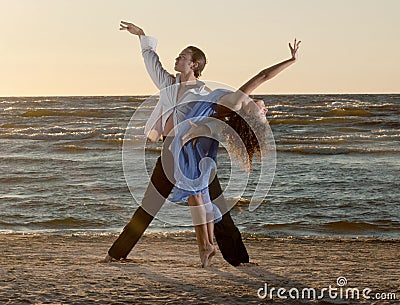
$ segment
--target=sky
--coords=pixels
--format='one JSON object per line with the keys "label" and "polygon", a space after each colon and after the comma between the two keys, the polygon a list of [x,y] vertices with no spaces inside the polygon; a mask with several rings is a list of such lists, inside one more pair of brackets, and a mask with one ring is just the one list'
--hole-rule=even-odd
{"label": "sky", "polygon": [[0,0],[0,96],[130,95],[142,95],[153,94],[158,92],[146,72],[140,51],[139,39],[125,31],[119,31],[119,21],[131,21],[143,28],[146,34],[158,38],[157,51],[165,68],[173,74],[174,60],[181,50],[190,45],[198,46],[207,54],[208,62],[201,79],[221,82],[237,88],[261,70],[290,57],[288,43],[296,37],[302,41],[297,62],[278,76],[259,87],[254,93],[261,94],[370,93],[400,93],[400,0],[280,0],[217,1],[213,0],[192,1],[76,0]]}

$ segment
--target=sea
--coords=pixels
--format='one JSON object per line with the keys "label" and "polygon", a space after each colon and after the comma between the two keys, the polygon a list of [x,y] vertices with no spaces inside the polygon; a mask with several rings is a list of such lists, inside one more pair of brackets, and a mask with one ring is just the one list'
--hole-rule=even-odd
{"label": "sea", "polygon": [[[400,94],[333,94],[329,95],[261,95],[269,109],[267,116],[274,137],[276,153],[276,166],[271,187],[264,189],[265,197],[256,210],[250,212],[245,192],[240,194],[239,202],[230,210],[235,223],[242,232],[273,237],[332,237],[400,239]],[[148,171],[133,170],[137,183],[128,187],[123,159],[124,138],[132,117],[149,96],[62,96],[56,97],[0,97],[0,234],[108,234],[120,232],[138,206],[138,197],[144,192],[152,166],[161,153],[157,145],[147,148],[145,154]],[[148,232],[184,232],[193,230],[191,223],[172,221],[164,217],[153,221]],[[229,180],[231,162],[222,149],[218,161],[218,174],[223,187]],[[147,119],[143,116],[141,121],[136,123],[135,128],[142,130]],[[227,192],[224,196],[233,201],[237,195]],[[180,219],[178,215],[171,209],[170,219]],[[164,208],[168,216],[169,207],[166,202]]]}

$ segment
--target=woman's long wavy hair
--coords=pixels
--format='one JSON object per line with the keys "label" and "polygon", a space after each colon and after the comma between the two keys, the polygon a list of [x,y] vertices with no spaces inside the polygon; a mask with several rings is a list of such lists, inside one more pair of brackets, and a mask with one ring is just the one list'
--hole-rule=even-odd
{"label": "woman's long wavy hair", "polygon": [[244,145],[244,149],[235,137],[228,133],[226,139],[228,150],[232,153],[234,158],[240,160],[245,170],[248,172],[252,169],[253,159],[254,157],[261,158],[261,151],[267,144],[267,139],[266,135],[267,129],[266,123],[259,121],[255,116],[249,115],[243,111],[236,112],[222,106],[218,106],[224,110],[218,112],[216,117],[229,125],[240,138]]}

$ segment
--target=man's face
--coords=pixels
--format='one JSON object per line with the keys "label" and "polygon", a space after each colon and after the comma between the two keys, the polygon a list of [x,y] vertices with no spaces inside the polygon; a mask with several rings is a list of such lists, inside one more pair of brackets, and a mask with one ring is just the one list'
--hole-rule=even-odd
{"label": "man's face", "polygon": [[186,73],[193,69],[194,64],[192,60],[192,58],[191,51],[188,49],[184,49],[178,56],[175,60],[175,65],[174,67],[175,71],[183,73]]}

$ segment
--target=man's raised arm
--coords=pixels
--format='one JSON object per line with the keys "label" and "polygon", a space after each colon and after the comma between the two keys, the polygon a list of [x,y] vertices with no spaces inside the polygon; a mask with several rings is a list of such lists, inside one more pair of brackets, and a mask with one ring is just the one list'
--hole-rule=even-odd
{"label": "man's raised arm", "polygon": [[121,21],[120,30],[126,30],[132,34],[138,36],[140,40],[142,53],[144,60],[146,68],[152,80],[158,89],[162,89],[167,86],[171,85],[175,82],[175,78],[166,71],[163,67],[156,52],[157,41],[154,37],[146,36],[143,30],[137,26],[131,23]]}

